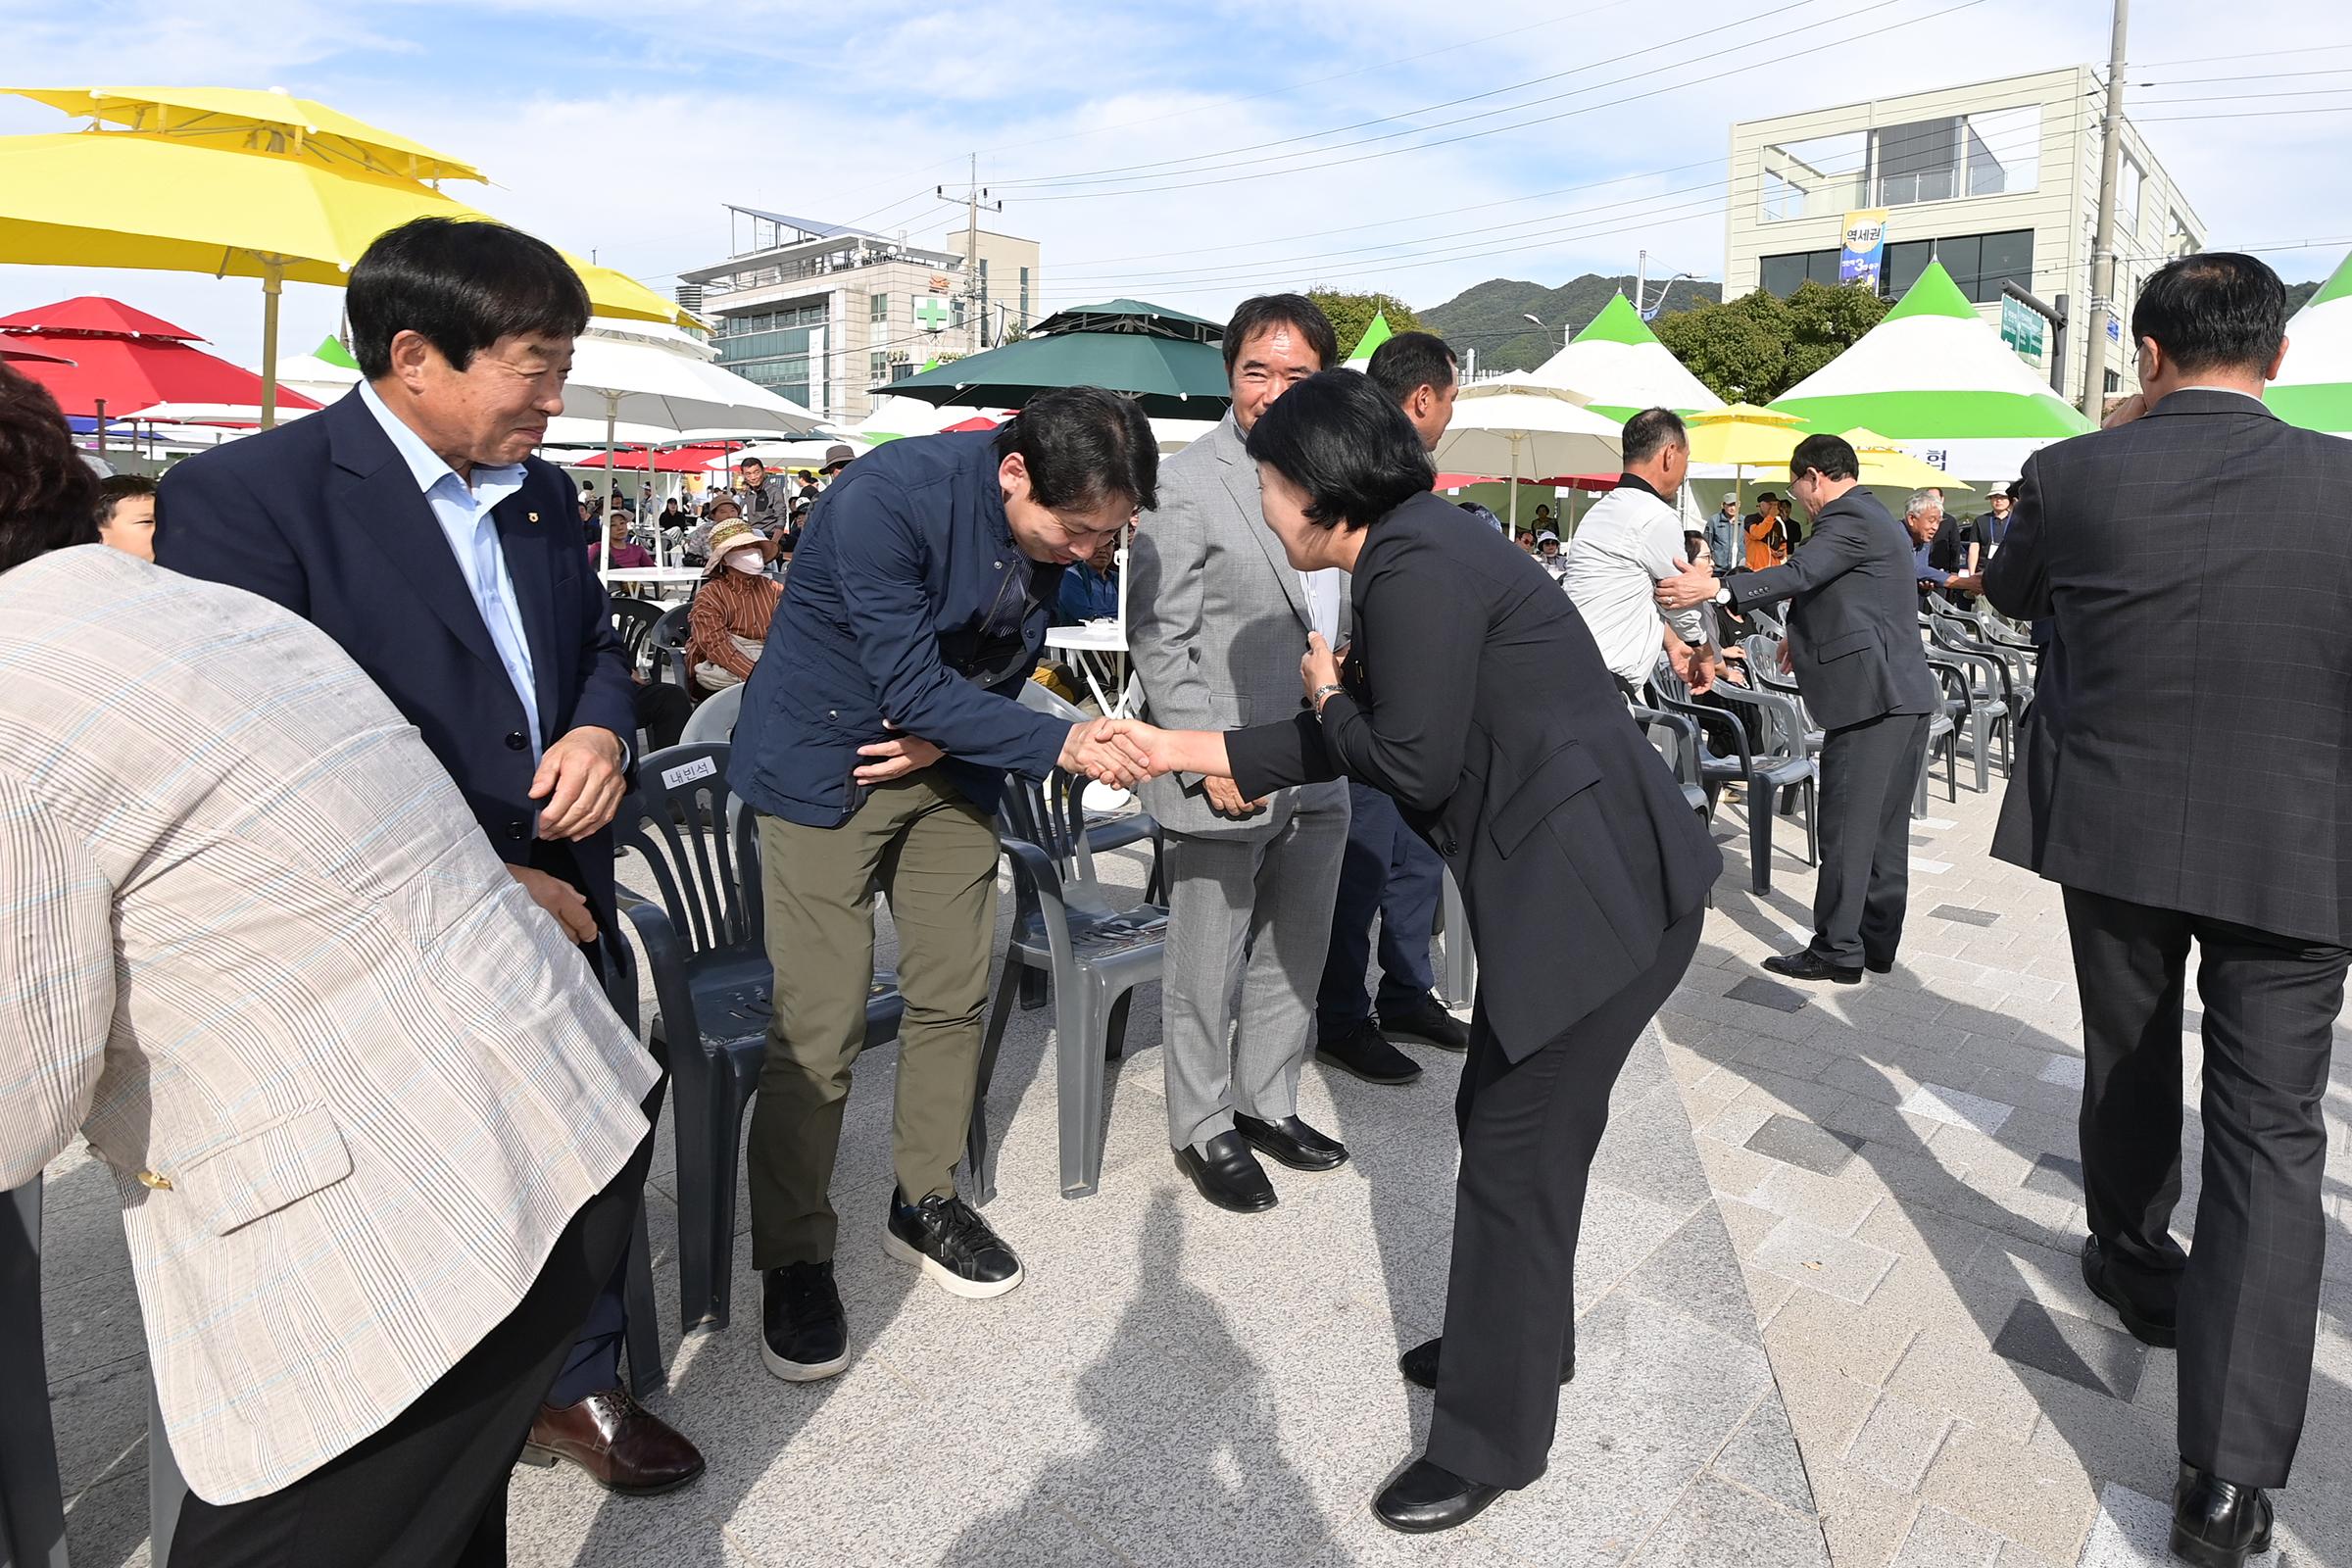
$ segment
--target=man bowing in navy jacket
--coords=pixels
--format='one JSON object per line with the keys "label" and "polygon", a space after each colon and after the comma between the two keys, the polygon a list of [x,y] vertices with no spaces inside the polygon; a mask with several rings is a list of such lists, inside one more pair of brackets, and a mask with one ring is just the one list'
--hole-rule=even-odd
{"label": "man bowing in navy jacket", "polygon": [[[578,545],[576,493],[562,471],[531,455],[556,414],[590,301],[573,270],[545,242],[493,222],[423,219],[379,236],[353,270],[346,300],[363,384],[322,413],[201,455],[175,467],[161,490],[157,541],[158,564],[271,598],[331,635],[422,734],[514,877],[586,952],[593,967],[631,961],[615,933],[612,819],[624,792],[634,721],[631,680],[604,592]],[[600,1298],[537,1419],[522,1457],[539,1464],[568,1459],[616,1492],[655,1493],[690,1482],[704,1469],[696,1447],[620,1389],[616,1361],[625,1321],[617,1276]]]}

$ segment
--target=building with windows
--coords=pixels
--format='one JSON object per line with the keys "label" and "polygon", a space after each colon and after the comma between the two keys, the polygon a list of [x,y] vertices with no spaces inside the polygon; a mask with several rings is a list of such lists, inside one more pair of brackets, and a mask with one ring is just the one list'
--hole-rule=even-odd
{"label": "building with windows", "polygon": [[[2082,399],[2103,146],[2104,86],[2099,73],[2086,66],[1739,123],[1732,126],[1725,298],[1761,287],[1786,296],[1807,279],[1838,284],[1846,230],[1884,220],[1878,287],[1890,298],[1901,295],[1933,258],[1939,260],[1987,320],[2002,321],[2004,279],[2068,312],[2071,322],[2061,345],[2039,320],[2010,307],[2014,344],[2074,404]],[[2116,214],[2117,302],[2125,321],[2141,279],[2167,259],[2204,247],[2205,227],[2127,117]],[[2132,360],[2119,340],[2109,345],[2107,390],[2134,390]]]}
{"label": "building with windows", "polygon": [[730,205],[731,252],[724,262],[680,272],[679,302],[710,322],[720,365],[836,421],[862,419],[877,389],[944,356],[958,356],[996,345],[1040,318],[1040,248],[1035,241],[979,230],[975,270],[968,270],[965,225],[954,227],[937,248],[849,226]]}

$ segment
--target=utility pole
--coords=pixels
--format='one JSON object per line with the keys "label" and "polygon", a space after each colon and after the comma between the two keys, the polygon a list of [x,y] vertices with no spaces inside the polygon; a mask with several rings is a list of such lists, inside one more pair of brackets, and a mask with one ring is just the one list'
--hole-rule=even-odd
{"label": "utility pole", "polygon": [[[985,323],[986,296],[982,284],[977,251],[978,216],[982,209],[1002,214],[1003,202],[989,200],[989,192],[977,184],[977,153],[971,155],[967,190],[962,199],[967,207],[966,298],[969,340],[974,347],[986,348],[988,335]],[[948,200],[944,186],[937,186],[934,190],[940,200]]]}
{"label": "utility pole", "polygon": [[2108,333],[2118,318],[2114,296],[2116,289],[2115,220],[2120,172],[2129,0],[2113,0],[2112,39],[2103,128],[2104,143],[2092,269],[2089,319],[2086,335],[2086,370],[2081,409],[2095,425],[2103,419]]}

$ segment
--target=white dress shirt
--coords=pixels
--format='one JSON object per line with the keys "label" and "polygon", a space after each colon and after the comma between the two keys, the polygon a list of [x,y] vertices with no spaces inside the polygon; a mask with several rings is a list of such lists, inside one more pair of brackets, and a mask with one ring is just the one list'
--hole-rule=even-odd
{"label": "white dress shirt", "polygon": [[1327,645],[1337,647],[1340,601],[1344,572],[1338,566],[1298,572],[1304,603],[1307,608],[1311,629],[1324,637]]}
{"label": "white dress shirt", "polygon": [[[1588,626],[1612,673],[1639,689],[1648,681],[1662,649],[1661,614],[1653,596],[1656,583],[1678,574],[1673,562],[1684,552],[1682,520],[1676,510],[1630,474],[1589,511],[1567,549],[1562,585]],[[1671,618],[1685,643],[1712,643],[1707,627],[1708,606],[1676,612]]]}
{"label": "white dress shirt", "polygon": [[493,514],[496,507],[522,487],[526,466],[473,466],[471,485],[386,407],[368,382],[360,382],[360,396],[408,466],[441,528],[501,661],[525,710],[534,760],[543,749],[532,658]]}

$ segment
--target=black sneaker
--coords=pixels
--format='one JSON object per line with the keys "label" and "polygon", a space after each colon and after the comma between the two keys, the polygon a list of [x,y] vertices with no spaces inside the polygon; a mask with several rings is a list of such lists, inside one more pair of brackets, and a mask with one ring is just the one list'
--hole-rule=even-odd
{"label": "black sneaker", "polygon": [[1466,1052],[1469,1044],[1469,1028],[1453,1015],[1434,994],[1425,993],[1397,1006],[1380,1008],[1379,1023],[1384,1034],[1451,1052]]}
{"label": "black sneaker", "polygon": [[886,1253],[916,1266],[950,1293],[969,1298],[987,1298],[1008,1292],[1022,1281],[1022,1268],[1011,1250],[970,1206],[954,1194],[936,1195],[911,1205],[895,1190],[883,1246]]}
{"label": "black sneaker", "polygon": [[1396,1086],[1412,1082],[1422,1074],[1420,1065],[1390,1043],[1373,1020],[1368,1017],[1344,1034],[1319,1040],[1314,1058],[1328,1065],[1337,1067],[1374,1085]]}
{"label": "black sneaker", "polygon": [[763,1272],[761,1357],[770,1373],[789,1382],[812,1382],[836,1376],[848,1365],[846,1318],[833,1277],[833,1263],[829,1261],[791,1264]]}

